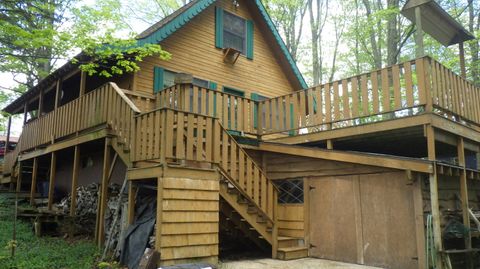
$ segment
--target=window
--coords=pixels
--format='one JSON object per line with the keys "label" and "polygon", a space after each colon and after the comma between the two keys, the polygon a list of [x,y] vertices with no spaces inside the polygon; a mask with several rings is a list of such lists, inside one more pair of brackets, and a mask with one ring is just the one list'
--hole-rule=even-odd
{"label": "window", "polygon": [[233,48],[241,52],[242,54],[246,54],[246,23],[244,19],[229,13],[225,11],[224,16],[224,27],[223,40],[225,48]]}
{"label": "window", "polygon": [[163,89],[168,88],[175,85],[175,79],[176,73],[171,71],[165,70],[164,72]]}
{"label": "window", "polygon": [[216,7],[216,20],[215,33],[216,31],[215,43],[216,47],[221,49],[228,48],[232,48],[239,51],[249,59],[253,59],[253,37],[254,25],[252,20],[247,20],[231,13],[224,11],[221,7]]}
{"label": "window", "polygon": [[205,88],[209,88],[209,81],[197,78],[193,78],[193,84],[200,87]]}
{"label": "window", "polygon": [[238,96],[243,97],[245,96],[245,92],[243,91],[228,87],[223,87],[223,91],[226,93]]}
{"label": "window", "polygon": [[280,180],[274,181],[279,190],[278,197],[278,203],[283,204],[300,204],[304,202],[304,188],[302,179],[290,179],[288,180]]}

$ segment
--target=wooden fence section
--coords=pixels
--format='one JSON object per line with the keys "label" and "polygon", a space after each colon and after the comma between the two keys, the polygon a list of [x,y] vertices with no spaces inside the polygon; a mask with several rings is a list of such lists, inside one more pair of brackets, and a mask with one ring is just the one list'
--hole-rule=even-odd
{"label": "wooden fence section", "polygon": [[256,121],[258,102],[244,97],[234,95],[219,91],[204,88],[189,84],[177,84],[158,93],[156,103],[158,109],[163,107],[181,110],[187,112],[196,113],[218,118],[221,124],[227,129],[248,134],[257,134]]}
{"label": "wooden fence section", "polygon": [[432,101],[435,108],[442,110],[442,112],[450,112],[457,116],[461,117],[462,119],[478,125],[480,122],[480,89],[462,77],[456,74],[432,58],[427,58],[428,62],[429,84],[432,90]]}
{"label": "wooden fence section", "polygon": [[386,114],[426,104],[425,84],[421,81],[425,76],[424,64],[425,58],[421,58],[416,60],[410,61],[371,72],[321,85],[287,95],[270,99],[260,102],[261,112],[260,118],[262,134],[271,134],[291,130],[298,133],[301,128],[316,126],[326,126],[325,130],[331,128],[333,123],[340,123],[341,127],[349,126],[354,123],[347,121]]}
{"label": "wooden fence section", "polygon": [[218,119],[209,116],[164,108],[136,116],[137,141],[133,161],[160,159],[163,163],[168,159],[208,162],[217,164],[230,177],[230,181],[264,212],[268,218],[273,219],[273,205],[276,188],[264,173],[220,123]]}
{"label": "wooden fence section", "polygon": [[24,126],[19,141],[15,150],[6,154],[6,160],[4,170],[10,172],[20,152],[30,150],[42,145],[52,143],[57,139],[65,137],[102,124],[109,124],[116,133],[120,141],[131,148],[133,131],[130,127],[134,119],[134,115],[140,112],[132,102],[115,83],[108,83],[70,102],[47,114],[35,119]]}

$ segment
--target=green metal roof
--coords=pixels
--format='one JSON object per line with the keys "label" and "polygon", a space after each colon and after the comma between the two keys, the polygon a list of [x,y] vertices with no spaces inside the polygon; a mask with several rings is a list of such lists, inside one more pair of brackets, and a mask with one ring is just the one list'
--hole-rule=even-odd
{"label": "green metal roof", "polygon": [[[154,25],[138,36],[138,45],[151,44],[156,44],[161,42],[186,24],[216,1],[214,0],[197,0],[199,1],[194,1],[188,4],[179,10],[158,23]],[[260,0],[255,0],[254,2],[266,24],[270,30],[278,44],[296,78],[303,89],[309,88],[306,83],[296,64],[279,34],[265,8]]]}

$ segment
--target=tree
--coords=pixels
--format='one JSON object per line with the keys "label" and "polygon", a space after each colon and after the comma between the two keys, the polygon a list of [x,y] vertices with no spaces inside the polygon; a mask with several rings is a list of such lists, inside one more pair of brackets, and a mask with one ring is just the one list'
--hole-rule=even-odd
{"label": "tree", "polygon": [[286,44],[287,48],[295,61],[298,61],[298,51],[301,40],[303,29],[303,20],[305,16],[307,5],[307,1],[303,0],[269,0],[265,3],[268,11],[277,28],[283,36]]}
{"label": "tree", "polygon": [[310,22],[311,34],[312,65],[313,81],[314,85],[319,84],[322,80],[323,69],[322,42],[322,33],[326,23],[328,15],[328,6],[329,0],[316,0],[314,3],[314,0],[308,0],[308,6]]}
{"label": "tree", "polygon": [[158,54],[163,58],[168,58],[168,53],[164,52],[158,44],[149,44],[142,46],[137,46],[133,33],[126,31],[126,25],[122,23],[119,2],[112,0],[97,1],[94,5],[88,5],[78,0],[5,0],[0,3],[0,72],[9,72],[13,74],[15,81],[25,86],[18,89],[22,90],[31,88],[40,80],[47,76],[60,63],[67,61],[80,51],[82,52],[82,57],[74,58],[73,62],[79,64],[80,68],[92,75],[110,76],[138,70],[136,62],[147,56]]}

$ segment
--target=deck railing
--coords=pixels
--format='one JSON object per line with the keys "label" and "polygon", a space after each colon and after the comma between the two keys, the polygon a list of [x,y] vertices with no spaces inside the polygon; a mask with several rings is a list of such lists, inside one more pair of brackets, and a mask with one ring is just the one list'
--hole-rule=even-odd
{"label": "deck railing", "polygon": [[120,141],[131,148],[133,131],[130,127],[134,119],[134,115],[141,112],[115,83],[108,83],[42,116],[31,121],[24,125],[23,130],[15,150],[10,152],[5,155],[4,173],[10,172],[20,152],[28,151],[40,146],[50,144],[61,138],[64,138],[82,131],[88,129],[105,124],[109,124],[112,129],[114,129]]}
{"label": "deck railing", "polygon": [[224,171],[226,171],[232,182],[265,213],[268,218],[273,219],[273,199],[276,189],[272,182],[268,180],[265,174],[253,160],[226,130],[216,118],[196,113],[192,113],[163,108],[136,116],[137,139],[133,161],[143,161],[153,159],[159,159],[163,162],[170,159],[216,163]]}
{"label": "deck railing", "polygon": [[303,128],[314,127],[320,127],[322,131],[338,127],[344,127],[376,120],[382,120],[392,116],[387,114],[411,108],[426,105],[425,76],[425,57],[415,60],[406,62],[348,78],[336,81],[260,102],[261,114],[261,134],[270,134],[288,131],[292,134],[298,134]]}
{"label": "deck railing", "polygon": [[456,74],[435,60],[427,57],[428,63],[429,81],[429,85],[432,89],[431,94],[432,102],[435,109],[439,109],[443,113],[451,114],[453,117],[457,117],[457,120],[463,120],[473,124],[480,125],[480,87],[477,87],[462,77]]}
{"label": "deck railing", "polygon": [[241,132],[248,134],[257,134],[256,123],[256,117],[258,102],[244,97],[234,95],[219,91],[204,88],[190,84],[177,84],[177,85],[167,88],[157,94],[157,108],[163,107],[181,110],[187,112],[196,113],[218,118],[221,124],[229,130]]}

